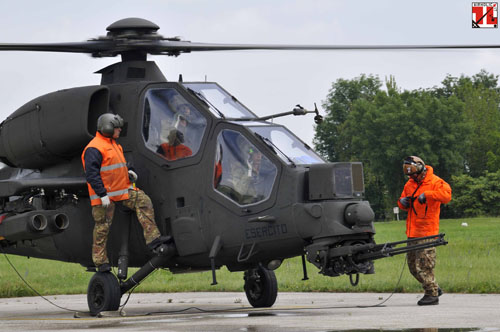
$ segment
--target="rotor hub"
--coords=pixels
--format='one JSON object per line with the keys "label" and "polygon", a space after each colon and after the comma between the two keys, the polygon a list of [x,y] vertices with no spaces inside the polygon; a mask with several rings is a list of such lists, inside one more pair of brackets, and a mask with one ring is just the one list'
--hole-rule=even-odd
{"label": "rotor hub", "polygon": [[[120,54],[122,57],[122,61],[147,61],[147,53],[151,53],[151,43],[155,43],[165,39],[163,36],[157,33],[160,27],[154,23],[145,19],[132,17],[119,20],[106,27],[108,32],[106,36],[101,36],[89,41],[107,42],[111,42],[111,47],[91,53],[93,57],[103,57],[114,56]],[[136,46],[141,43],[143,46]]]}
{"label": "rotor hub", "polygon": [[107,37],[110,38],[145,39],[160,39],[163,37],[161,35],[157,34],[157,30],[161,27],[150,21],[140,18],[126,18],[113,23],[107,27]]}

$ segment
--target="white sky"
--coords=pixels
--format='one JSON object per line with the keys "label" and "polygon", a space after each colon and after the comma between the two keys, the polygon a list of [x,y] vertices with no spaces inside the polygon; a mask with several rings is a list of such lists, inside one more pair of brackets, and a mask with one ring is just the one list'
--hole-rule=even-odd
{"label": "white sky", "polygon": [[[139,17],[150,20],[160,26],[159,33],[166,37],[179,36],[194,42],[234,43],[333,44],[500,44],[500,29],[472,29],[472,1],[456,0],[412,1],[390,0],[296,0],[254,0],[250,1],[218,0],[122,0],[116,1],[19,0],[0,2],[0,43],[21,42],[59,42],[82,41],[106,34],[106,26],[122,18]],[[461,74],[472,75],[483,69],[496,74],[500,74],[500,50],[469,50],[461,51],[258,51],[202,52],[182,55],[177,58],[157,56],[148,58],[157,62],[167,79],[176,80],[181,72],[185,81],[215,80],[256,113],[262,116],[291,110],[297,103],[311,110],[315,102],[321,106],[333,82],[339,78],[351,79],[363,73],[378,75],[382,80],[392,74],[401,89],[429,88],[440,84],[447,74],[457,76]],[[25,103],[39,95],[70,87],[99,84],[101,76],[92,73],[116,61],[120,58],[93,59],[89,55],[33,52],[2,52],[0,56],[0,119],[3,119]],[[275,122],[284,123],[307,143],[311,144],[313,136],[313,114],[305,117],[289,117]]]}

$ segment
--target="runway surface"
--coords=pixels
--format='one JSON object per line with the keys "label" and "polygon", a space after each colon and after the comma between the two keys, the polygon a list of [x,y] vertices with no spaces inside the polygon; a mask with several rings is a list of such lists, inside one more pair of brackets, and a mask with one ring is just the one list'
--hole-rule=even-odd
{"label": "runway surface", "polygon": [[[90,317],[87,312],[86,295],[73,295],[51,296],[46,298],[67,310],[56,307],[39,297],[31,297],[0,299],[0,331],[85,331],[89,329],[111,331],[234,331],[266,332],[271,331],[344,331],[349,330],[402,331],[500,331],[500,294],[444,294],[440,299],[440,304],[436,306],[417,306],[416,302],[423,295],[419,294],[395,294],[382,304],[391,294],[363,293],[280,293],[273,308],[255,309],[249,305],[243,292],[205,292],[191,293],[133,294],[121,312],[113,312],[103,313],[102,317]],[[122,304],[127,299],[123,295]]]}

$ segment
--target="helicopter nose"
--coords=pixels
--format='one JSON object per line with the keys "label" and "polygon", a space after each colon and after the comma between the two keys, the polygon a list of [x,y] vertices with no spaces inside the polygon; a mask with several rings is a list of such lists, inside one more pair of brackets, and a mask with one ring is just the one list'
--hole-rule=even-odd
{"label": "helicopter nose", "polygon": [[362,227],[371,225],[372,221],[373,221],[375,216],[373,211],[369,205],[364,203],[355,203],[347,206],[344,211],[344,219],[346,223],[352,226],[356,225]]}
{"label": "helicopter nose", "polygon": [[339,201],[323,201],[313,203],[295,204],[294,209],[294,218],[297,229],[302,238],[309,238],[335,236],[339,234],[350,234],[358,230],[362,230],[370,232],[373,231],[374,212],[368,202],[364,201],[353,202]]}

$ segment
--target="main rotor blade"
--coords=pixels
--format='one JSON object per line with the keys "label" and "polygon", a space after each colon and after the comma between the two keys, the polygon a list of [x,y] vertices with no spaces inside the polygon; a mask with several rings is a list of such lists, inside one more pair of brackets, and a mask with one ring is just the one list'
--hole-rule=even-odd
{"label": "main rotor blade", "polygon": [[241,50],[389,50],[436,49],[477,49],[500,48],[500,44],[496,45],[485,44],[477,45],[295,45],[291,44],[287,45],[273,44],[229,44],[207,43],[201,43],[181,41],[159,41],[157,46],[153,48],[157,51],[184,51],[188,52],[193,51],[218,51]]}
{"label": "main rotor blade", "polygon": [[500,48],[500,45],[483,44],[473,45],[356,45],[325,45],[261,44],[235,44],[201,43],[186,41],[181,41],[164,39],[156,40],[126,39],[99,39],[82,42],[54,43],[0,43],[0,51],[30,51],[53,52],[88,53],[96,57],[109,56],[113,56],[130,52],[136,52],[153,54],[176,55],[198,51],[223,51],[246,50],[416,50],[449,49],[491,49]]}
{"label": "main rotor blade", "polygon": [[54,43],[0,43],[0,51],[31,51],[54,52],[86,53],[108,52],[115,47],[114,43],[107,41],[87,41],[85,42]]}

